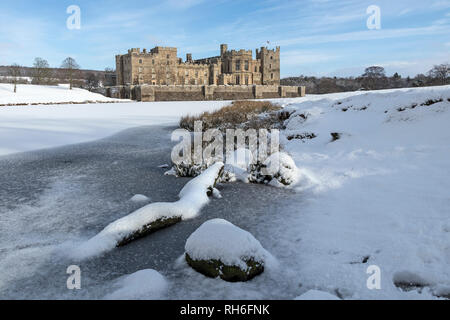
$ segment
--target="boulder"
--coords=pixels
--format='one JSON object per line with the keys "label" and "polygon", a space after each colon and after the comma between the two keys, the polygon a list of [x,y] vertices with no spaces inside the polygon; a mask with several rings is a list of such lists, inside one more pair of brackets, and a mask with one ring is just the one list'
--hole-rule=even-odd
{"label": "boulder", "polygon": [[264,271],[265,261],[270,255],[250,233],[238,227],[223,219],[214,219],[206,222],[199,227],[188,239],[185,246],[185,258],[189,266],[198,272],[206,276],[214,278],[219,277],[224,280],[232,282],[243,281],[247,281],[260,274]]}

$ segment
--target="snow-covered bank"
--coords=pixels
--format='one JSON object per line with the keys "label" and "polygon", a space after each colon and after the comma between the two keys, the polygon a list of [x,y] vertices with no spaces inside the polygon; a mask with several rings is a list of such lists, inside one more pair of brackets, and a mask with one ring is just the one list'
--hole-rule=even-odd
{"label": "snow-covered bank", "polygon": [[163,223],[167,220],[176,220],[172,224],[177,222],[177,219],[182,220],[191,219],[198,215],[202,207],[208,203],[208,192],[211,192],[223,170],[223,163],[217,162],[206,170],[199,176],[189,181],[179,193],[180,200],[172,203],[164,202],[151,203],[124,217],[110,224],[98,234],[74,250],[72,256],[77,259],[84,259],[101,254],[112,249],[129,237],[134,238],[139,237],[134,235],[137,231],[141,234],[148,233],[147,230],[151,229],[153,223],[160,221]]}
{"label": "snow-covered bank", "polygon": [[[297,188],[310,198],[300,206],[296,203],[288,204],[282,209],[299,214],[273,218],[280,224],[279,243],[273,248],[267,247],[272,252],[288,249],[302,287],[300,294],[310,289],[337,292],[341,298],[432,298],[450,294],[450,162],[450,86],[440,87],[379,91],[341,95],[325,95],[318,100],[299,102],[294,100],[286,101],[285,107],[295,112],[288,121],[282,140],[287,151],[293,156],[301,174]],[[367,277],[366,270],[369,265],[378,265],[381,270],[381,290],[369,290],[366,285]],[[300,244],[292,243],[293,234],[301,235]],[[304,137],[306,133],[315,135],[313,139],[298,139],[291,137]]]}
{"label": "snow-covered bank", "polygon": [[100,94],[91,92],[87,90],[78,88],[69,89],[67,85],[50,86],[40,85],[18,84],[16,93],[14,93],[14,85],[0,83],[0,106],[5,105],[41,104],[74,103],[101,102],[126,102],[130,100],[115,99],[106,97]]}
{"label": "snow-covered bank", "polygon": [[228,103],[223,101],[207,101],[205,102],[164,102],[142,103],[132,102],[128,103],[64,105],[18,106],[0,107],[0,156],[13,153],[48,148],[91,141],[106,137],[128,128],[140,126],[168,124],[176,124],[181,116],[192,113],[215,110]]}

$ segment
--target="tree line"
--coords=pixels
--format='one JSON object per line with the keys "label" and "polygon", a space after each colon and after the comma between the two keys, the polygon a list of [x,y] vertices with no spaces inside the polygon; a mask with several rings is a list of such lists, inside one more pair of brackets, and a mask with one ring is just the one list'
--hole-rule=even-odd
{"label": "tree line", "polygon": [[31,83],[38,85],[55,85],[62,82],[68,82],[70,91],[74,87],[86,88],[86,89],[90,90],[108,82],[106,74],[113,74],[116,72],[112,69],[106,68],[105,71],[91,71],[81,70],[81,68],[74,58],[70,57],[64,59],[59,68],[51,68],[47,60],[39,57],[34,59],[33,66],[30,68],[15,64],[3,68],[3,74],[7,76],[7,81],[14,84],[14,92],[17,92],[17,84],[22,83],[28,83],[28,80],[24,80],[24,77],[31,78]]}
{"label": "tree line", "polygon": [[450,64],[445,64],[435,65],[430,71],[425,74],[419,74],[412,78],[408,77],[404,78],[400,74],[396,73],[391,76],[387,76],[384,68],[379,66],[373,66],[366,68],[364,73],[358,77],[311,77],[303,76],[286,78],[281,80],[281,85],[286,85],[305,86],[308,93],[313,94],[319,94],[363,90],[372,90],[429,86],[450,85]]}

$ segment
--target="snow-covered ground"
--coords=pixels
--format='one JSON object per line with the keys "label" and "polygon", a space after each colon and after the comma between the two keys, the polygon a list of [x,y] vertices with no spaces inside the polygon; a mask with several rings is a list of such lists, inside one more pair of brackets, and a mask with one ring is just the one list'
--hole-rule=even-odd
{"label": "snow-covered ground", "polygon": [[[219,108],[227,103],[222,101],[208,102],[172,102],[138,103],[133,102],[121,103],[51,105],[7,106],[0,107],[0,156],[13,153],[60,146],[91,141],[103,138],[128,128],[149,125],[176,124],[182,115],[198,113]],[[57,97],[57,92],[61,92],[65,101],[72,101],[72,97],[66,97],[70,90],[56,87],[36,86],[28,85],[36,90],[41,87],[43,91],[43,99],[51,100],[51,96],[47,96],[48,89],[53,97]],[[81,92],[80,101],[93,100],[91,95],[99,96],[102,100],[108,98],[79,89],[73,89],[71,93]],[[4,84],[0,84],[0,103],[1,105],[4,93]],[[33,97],[29,101],[37,102],[42,101]],[[18,92],[24,89],[19,87]]]}
{"label": "snow-covered ground", "polygon": [[19,84],[17,86],[17,92],[14,93],[14,84],[8,84],[0,83],[0,106],[4,105],[29,104],[68,103],[99,102],[125,102],[129,100],[124,100],[109,98],[97,93],[94,93],[84,89],[77,88],[69,89],[69,85],[64,84],[52,86],[41,85]]}
{"label": "snow-covered ground", "polygon": [[[308,200],[287,205],[274,219],[279,225],[277,248],[285,255],[290,256],[303,290],[314,289],[332,292],[338,291],[342,298],[431,298],[435,295],[450,295],[450,86],[441,87],[394,90],[341,95],[326,95],[311,101],[286,101],[285,107],[295,111],[283,133],[284,137],[305,133],[313,133],[318,137],[308,140],[284,139],[285,149],[293,156],[301,174],[297,190],[307,195]],[[369,276],[366,272],[369,265],[377,265],[381,271],[381,290],[369,290],[365,284]],[[399,289],[405,282],[425,288],[406,292]],[[339,133],[339,139],[334,141],[331,133]],[[299,238],[299,243],[292,244],[293,238]],[[267,248],[272,252],[278,252],[273,248]]]}
{"label": "snow-covered ground", "polygon": [[[293,158],[299,170],[298,182],[294,187],[296,195],[276,206],[271,215],[247,222],[245,229],[249,230],[278,261],[282,269],[279,275],[264,274],[247,283],[229,284],[217,279],[207,279],[184,266],[180,273],[169,274],[169,297],[182,298],[199,297],[220,298],[265,297],[283,293],[285,298],[315,298],[329,295],[345,299],[430,299],[450,295],[450,142],[450,86],[439,87],[343,93],[276,100],[294,113],[282,134],[281,141],[285,149]],[[175,123],[182,114],[195,113],[220,107],[227,102],[169,102],[165,103],[142,103],[9,107],[0,107],[0,148],[3,154],[98,139],[129,127],[154,124]],[[380,268],[381,290],[367,289],[367,268],[374,265]],[[314,133],[314,139],[288,139],[305,133]],[[284,282],[289,289],[282,291]],[[411,284],[407,291],[401,290]]]}

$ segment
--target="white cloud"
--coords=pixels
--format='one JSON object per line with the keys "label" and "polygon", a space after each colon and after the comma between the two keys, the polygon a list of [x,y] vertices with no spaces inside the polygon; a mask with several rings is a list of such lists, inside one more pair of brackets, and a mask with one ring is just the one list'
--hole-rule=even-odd
{"label": "white cloud", "polygon": [[446,34],[450,33],[450,26],[445,26],[433,25],[426,27],[394,29],[371,30],[334,34],[329,35],[327,34],[323,34],[312,36],[307,36],[288,39],[278,41],[279,44],[284,46],[299,44],[314,44],[338,42],[351,41],[362,41],[404,37],[424,35],[429,35]]}

